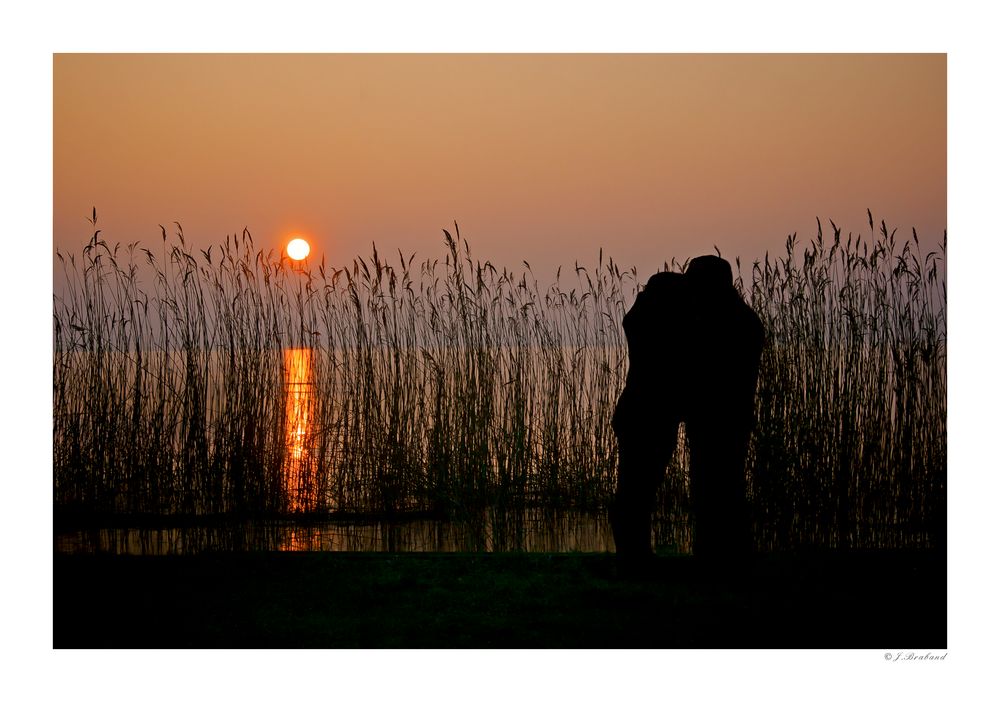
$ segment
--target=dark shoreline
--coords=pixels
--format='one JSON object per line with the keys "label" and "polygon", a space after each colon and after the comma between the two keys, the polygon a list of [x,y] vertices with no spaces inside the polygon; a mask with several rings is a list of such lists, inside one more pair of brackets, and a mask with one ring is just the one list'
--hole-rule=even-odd
{"label": "dark shoreline", "polygon": [[944,549],[816,552],[761,554],[744,568],[709,568],[688,556],[658,556],[642,574],[623,574],[610,554],[565,554],[209,553],[191,556],[54,555],[53,579],[53,639],[55,648],[806,648],[943,649],[947,646],[947,563]]}

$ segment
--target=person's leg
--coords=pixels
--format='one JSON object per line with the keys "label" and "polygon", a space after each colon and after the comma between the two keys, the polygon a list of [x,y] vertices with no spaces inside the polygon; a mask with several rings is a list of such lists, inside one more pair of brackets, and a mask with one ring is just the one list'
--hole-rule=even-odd
{"label": "person's leg", "polygon": [[691,486],[694,522],[694,555],[710,558],[739,558],[751,552],[752,538],[746,492],[745,465],[748,437],[745,433],[712,426],[710,422],[693,422],[687,427],[690,449]]}
{"label": "person's leg", "polygon": [[677,435],[677,422],[650,415],[647,411],[631,412],[629,406],[620,404],[615,416],[614,428],[618,438],[619,450],[618,483],[610,517],[617,553],[625,557],[645,557],[651,555],[651,521],[657,490],[663,478],[666,467],[676,447]]}

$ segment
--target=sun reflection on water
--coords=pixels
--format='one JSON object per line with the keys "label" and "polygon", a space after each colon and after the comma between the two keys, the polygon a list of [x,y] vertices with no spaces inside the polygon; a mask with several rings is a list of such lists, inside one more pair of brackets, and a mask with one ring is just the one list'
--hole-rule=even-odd
{"label": "sun reflection on water", "polygon": [[283,471],[289,510],[295,512],[310,511],[315,505],[316,489],[314,484],[310,446],[311,440],[313,393],[312,368],[312,349],[286,349],[284,357],[286,408],[285,418],[286,449]]}

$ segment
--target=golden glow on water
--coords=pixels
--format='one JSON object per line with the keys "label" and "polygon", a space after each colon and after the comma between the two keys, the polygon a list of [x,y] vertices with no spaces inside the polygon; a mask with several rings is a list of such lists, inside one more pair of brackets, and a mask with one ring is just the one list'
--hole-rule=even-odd
{"label": "golden glow on water", "polygon": [[286,450],[283,471],[290,511],[308,511],[315,503],[315,486],[312,478],[311,439],[313,400],[312,367],[312,349],[285,349],[284,360],[286,404],[285,425]]}
{"label": "golden glow on water", "polygon": [[[249,523],[164,529],[105,529],[55,534],[56,553],[109,553],[139,555],[177,555],[226,550],[373,552],[458,552],[467,551],[500,552],[517,551],[539,553],[568,552],[611,552],[614,548],[610,527],[602,516],[573,512],[552,513],[540,510],[526,510],[501,514],[483,512],[481,520],[474,518],[468,522],[415,519],[410,521],[361,524],[335,521],[294,524],[269,525]],[[678,544],[680,553],[689,553],[690,532],[672,530],[674,525],[657,526],[657,543]]]}

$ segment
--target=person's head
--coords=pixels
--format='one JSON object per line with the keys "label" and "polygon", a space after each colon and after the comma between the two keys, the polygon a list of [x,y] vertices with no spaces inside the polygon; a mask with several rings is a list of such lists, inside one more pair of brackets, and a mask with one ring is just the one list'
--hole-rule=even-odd
{"label": "person's head", "polygon": [[693,259],[688,264],[685,275],[694,287],[703,291],[722,291],[732,289],[733,283],[732,269],[728,261],[718,256],[701,256]]}

